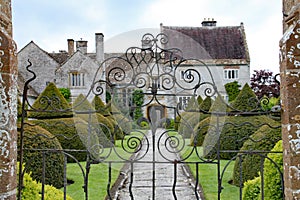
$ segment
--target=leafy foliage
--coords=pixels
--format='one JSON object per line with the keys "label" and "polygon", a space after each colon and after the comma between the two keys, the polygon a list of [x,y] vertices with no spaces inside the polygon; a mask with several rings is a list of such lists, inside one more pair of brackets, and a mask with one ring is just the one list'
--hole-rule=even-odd
{"label": "leafy foliage", "polygon": [[243,188],[243,194],[242,199],[245,200],[259,200],[260,194],[261,178],[259,177],[257,177],[252,180],[248,180],[245,184]]}
{"label": "leafy foliage", "polygon": [[[37,182],[42,182],[43,156],[43,152],[36,149],[51,150],[63,150],[58,140],[50,133],[46,130],[39,126],[31,124],[24,126],[23,140],[24,144],[24,153],[25,171],[32,174],[31,175],[33,179],[39,181]],[[45,183],[53,186],[59,188],[63,186],[63,175],[64,157],[62,153],[56,152],[50,152],[45,151]],[[18,128],[18,148],[20,148],[20,131]]]}
{"label": "leafy foliage", "polygon": [[[57,119],[51,119],[37,120],[31,121],[31,122],[40,126],[48,131],[54,135],[59,141],[63,149],[74,150],[79,150],[77,151],[66,152],[68,153],[75,157],[78,161],[86,161],[87,155],[85,151],[86,149],[81,140],[77,131],[76,126],[77,128],[76,122],[77,124],[82,123],[86,123],[79,118],[59,118]],[[68,157],[68,162],[75,162],[75,160],[71,159],[72,158]]]}
{"label": "leafy foliage", "polygon": [[232,82],[225,84],[225,89],[229,98],[229,100],[228,98],[229,102],[232,102],[238,95],[240,91],[240,89],[238,89],[242,86],[236,81],[235,81],[233,82]]}
{"label": "leafy foliage", "polygon": [[[42,189],[42,184],[40,183],[35,180],[34,181],[30,175],[32,173],[28,172],[30,173],[24,173],[23,183],[24,188],[22,190],[22,199],[25,200],[34,200],[41,199],[42,197],[41,193]],[[44,198],[45,200],[62,199],[64,198],[64,193],[60,190],[50,185],[47,185],[46,183],[44,190]],[[67,195],[66,198],[68,200],[72,200],[72,198],[71,197]]]}
{"label": "leafy foliage", "polygon": [[267,96],[268,98],[273,97],[279,97],[280,95],[280,87],[279,83],[275,80],[275,75],[274,77],[273,72],[265,70],[257,70],[253,71],[255,72],[252,76],[250,80],[251,82],[251,87],[255,93],[258,98],[262,98],[263,96]]}
{"label": "leafy foliage", "polygon": [[71,108],[68,103],[64,97],[57,88],[54,83],[49,83],[51,84],[48,84],[44,91],[41,93],[32,106],[36,111],[32,111],[28,112],[28,117],[41,119],[48,118],[52,118],[71,117],[72,115]]}
{"label": "leafy foliage", "polygon": [[247,83],[243,86],[243,88],[242,89],[232,104],[232,107],[240,111],[250,111],[255,109],[258,107],[257,102],[258,104],[257,99],[255,94]]}
{"label": "leafy foliage", "polygon": [[135,120],[136,120],[144,116],[143,115],[143,114],[141,106],[143,105],[144,101],[144,95],[142,90],[135,90],[132,95],[132,98],[134,106],[136,106],[134,110],[134,115],[133,113],[134,119]]}
{"label": "leafy foliage", "polygon": [[214,101],[210,98],[212,97],[206,97],[200,105],[200,109],[203,111],[209,111],[211,106],[213,102]]}
{"label": "leafy foliage", "polygon": [[[266,125],[258,129],[242,146],[241,151],[266,151],[264,152],[270,151],[281,138],[281,129],[276,127],[280,127],[280,123],[274,121],[270,119],[269,123],[273,128]],[[239,156],[237,157],[234,168],[233,173],[233,184],[240,186],[240,167],[242,170],[243,175],[241,184],[248,180],[250,180],[258,176],[259,168],[261,164],[261,159],[264,159],[264,156],[266,156],[266,153],[261,153],[257,154],[253,153],[254,154],[239,154],[242,159],[242,163]]]}
{"label": "leafy foliage", "polygon": [[58,88],[61,93],[68,102],[70,102],[71,92],[69,88]]}

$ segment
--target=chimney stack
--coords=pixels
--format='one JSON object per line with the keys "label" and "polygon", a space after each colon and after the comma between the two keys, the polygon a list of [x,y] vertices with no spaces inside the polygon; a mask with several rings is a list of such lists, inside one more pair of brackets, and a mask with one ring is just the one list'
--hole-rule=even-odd
{"label": "chimney stack", "polygon": [[87,54],[87,42],[89,41],[85,41],[81,39],[82,40],[76,41],[76,47],[77,51],[81,51],[83,54]]}
{"label": "chimney stack", "polygon": [[204,19],[201,24],[202,24],[202,27],[215,27],[217,23],[218,22],[213,19],[215,18],[207,18],[209,19],[204,18]]}
{"label": "chimney stack", "polygon": [[71,56],[74,54],[74,40],[73,39],[69,39],[67,40],[68,44],[68,55]]}
{"label": "chimney stack", "polygon": [[96,60],[100,65],[101,61],[102,63],[104,59],[104,37],[103,33],[95,33],[95,37],[96,49]]}

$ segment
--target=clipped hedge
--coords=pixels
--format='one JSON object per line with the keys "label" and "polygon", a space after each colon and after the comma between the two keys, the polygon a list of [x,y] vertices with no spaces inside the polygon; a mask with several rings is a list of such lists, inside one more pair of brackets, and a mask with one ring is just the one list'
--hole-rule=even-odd
{"label": "clipped hedge", "polygon": [[[245,142],[240,150],[243,151],[270,151],[274,146],[281,138],[281,128],[272,128],[266,125],[260,128]],[[242,162],[240,161],[240,157],[237,157],[234,168],[233,173],[233,184],[240,185],[240,181],[244,182],[258,176],[260,165],[261,160],[268,153],[252,154],[240,154],[242,158]],[[270,120],[269,124],[273,126],[273,127],[280,126],[280,124],[274,121]],[[242,170],[242,180],[240,180],[240,166]]]}
{"label": "clipped hedge", "polygon": [[252,180],[249,180],[245,183],[242,191],[243,191],[242,199],[245,200],[259,200],[260,195],[261,179],[260,177],[257,177]]}
{"label": "clipped hedge", "polygon": [[195,126],[193,131],[194,133],[195,134],[191,136],[190,145],[193,146],[202,146],[205,138],[206,133],[207,133],[209,128],[211,128],[210,125],[210,117],[207,117],[201,121]]}
{"label": "clipped hedge", "polygon": [[[79,162],[84,161],[86,161],[87,155],[86,151],[85,153],[86,148],[84,144],[83,144],[80,138],[79,133],[77,133],[76,123],[87,123],[79,118],[60,118],[58,119],[53,119],[35,120],[31,122],[42,127],[57,137],[63,149],[75,150],[79,150],[77,151],[67,151],[67,154],[68,153],[75,157]],[[69,157],[68,158],[68,162],[75,162],[75,160]]]}
{"label": "clipped hedge", "polygon": [[[32,178],[30,175],[30,173],[24,173],[23,182],[22,196],[22,200],[37,200],[42,198],[42,193],[41,195],[42,188],[42,184],[32,179]],[[44,190],[44,198],[45,200],[64,199],[64,192],[50,185],[47,185],[46,183]],[[66,197],[67,200],[72,200],[72,199],[68,194]]]}
{"label": "clipped hedge", "polygon": [[[264,166],[264,187],[265,199],[268,200],[279,200],[283,199],[283,190],[281,178],[278,168],[275,167],[274,163],[267,159],[265,159]],[[268,157],[278,165],[281,172],[283,172],[283,155],[279,153],[270,153],[269,152]],[[273,151],[279,151],[279,152],[283,151],[282,140],[281,140],[276,143],[276,144],[272,150]]]}
{"label": "clipped hedge", "polygon": [[[31,172],[32,179],[39,181],[37,182],[42,182],[43,155],[42,151],[33,149],[39,149],[48,150],[46,149],[55,150],[63,150],[58,140],[50,133],[46,130],[39,126],[31,125],[33,124],[24,126],[24,130],[23,137],[24,144],[23,149],[24,149],[23,156],[23,160],[25,164],[25,171],[29,173]],[[59,188],[63,186],[63,175],[64,157],[62,153],[56,152],[52,153],[48,151],[44,151],[46,156],[45,159],[45,184],[53,185],[54,187]],[[20,130],[18,130],[18,148],[20,148]]]}
{"label": "clipped hedge", "polygon": [[[283,168],[283,155],[279,153],[269,153],[268,156],[269,159],[265,159],[264,164],[264,199],[267,200],[282,200],[283,198],[282,176]],[[259,200],[261,196],[261,186],[260,182],[261,180],[261,176],[260,176],[258,177],[257,177],[252,180],[248,180],[245,184],[243,190],[243,200]],[[282,140],[279,140],[271,151],[275,152],[279,152],[283,151],[282,142]]]}
{"label": "clipped hedge", "polygon": [[233,108],[240,111],[251,111],[256,109],[259,107],[256,95],[255,94],[249,85],[246,83],[241,90],[238,95],[233,102],[232,105]]}
{"label": "clipped hedge", "polygon": [[[243,145],[246,140],[256,131],[264,124],[268,124],[273,120],[268,117],[263,115],[257,116],[227,116],[221,119],[222,124],[220,124],[221,135],[213,130],[207,131],[203,144],[204,157],[209,158],[216,158],[216,146],[217,142],[216,140],[220,139],[220,159],[230,159],[234,157]],[[234,152],[222,152],[222,150],[234,150]],[[215,122],[211,122],[212,124],[216,126]]]}
{"label": "clipped hedge", "polygon": [[210,98],[212,97],[206,97],[202,102],[200,105],[200,110],[208,112],[209,111],[211,106],[212,106],[213,102],[214,101]]}
{"label": "clipped hedge", "polygon": [[54,83],[49,83],[45,89],[38,97],[32,105],[33,111],[28,111],[28,117],[32,118],[43,119],[52,118],[56,118],[71,117],[72,115],[71,107],[59,90],[55,85]]}

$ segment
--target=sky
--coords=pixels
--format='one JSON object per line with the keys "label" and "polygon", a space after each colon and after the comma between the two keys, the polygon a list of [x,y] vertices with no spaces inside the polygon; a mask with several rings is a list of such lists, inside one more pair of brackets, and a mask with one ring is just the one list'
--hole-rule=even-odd
{"label": "sky", "polygon": [[[136,31],[142,32],[151,29],[159,29],[161,23],[167,26],[191,26],[200,27],[204,18],[214,18],[217,22],[217,26],[239,26],[243,21],[251,62],[250,67],[251,71],[255,70],[266,69],[278,74],[279,70],[279,42],[282,36],[282,4],[281,0],[183,0],[154,0],[150,1],[136,0],[61,0],[57,1],[51,0],[12,0],[13,20],[13,36],[18,46],[18,51],[31,41],[33,41],[40,47],[46,51],[51,52],[62,50],[67,50],[67,39],[71,39],[78,40],[82,39],[88,41],[88,51],[91,52],[95,51],[95,33],[103,33],[105,40],[105,50],[117,38],[126,38],[126,34]],[[136,41],[140,41],[139,37]]]}

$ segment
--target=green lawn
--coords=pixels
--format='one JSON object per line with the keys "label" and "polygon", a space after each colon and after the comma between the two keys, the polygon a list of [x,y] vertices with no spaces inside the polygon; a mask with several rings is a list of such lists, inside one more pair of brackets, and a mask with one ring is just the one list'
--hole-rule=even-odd
{"label": "green lawn", "polygon": [[[99,164],[95,164],[91,165],[88,184],[88,195],[89,199],[104,199],[106,195],[106,192],[108,180],[108,163],[101,163]],[[84,199],[85,194],[82,187],[84,184],[84,180],[82,172],[78,164],[72,163],[67,164],[67,179],[73,180],[75,182],[67,186],[67,194],[71,196],[75,200],[80,200]],[[112,163],[111,167],[112,173],[111,187],[119,175],[119,172],[123,165],[123,163]],[[131,154],[124,152],[121,145],[121,141],[117,141],[115,146],[117,151],[119,155],[128,160]],[[122,161],[116,153],[112,152],[106,160],[109,161]],[[127,143],[129,136],[126,136],[124,142],[124,147],[129,151]],[[132,136],[137,136],[135,137],[141,138],[141,134],[137,133],[132,133]],[[85,172],[86,163],[81,161],[80,165],[81,164]],[[103,155],[107,155],[109,153],[109,149],[105,149],[105,151]]]}
{"label": "green lawn", "polygon": [[[100,164],[95,164],[91,166],[89,178],[88,193],[89,199],[103,199],[106,195],[106,191],[108,179],[108,164],[102,163]],[[217,164],[199,164],[199,180],[205,194],[206,200],[213,200],[217,199],[218,193],[217,168]],[[75,183],[68,186],[67,189],[67,193],[75,200],[80,200],[84,199],[83,182],[83,178],[81,170],[77,164],[70,163],[67,167],[67,178],[73,180]],[[223,180],[223,190],[221,194],[221,199],[227,200],[232,200],[239,199],[239,188],[234,186],[227,183],[231,178],[234,162],[231,162],[229,166],[225,172]],[[119,171],[122,167],[123,163],[112,163],[112,185],[119,175]],[[129,158],[130,154],[126,154],[123,150],[119,140],[116,144],[116,148],[120,155],[125,158]],[[194,162],[200,161],[194,152],[187,161]],[[111,160],[120,161],[120,158],[113,152],[108,159]],[[196,175],[195,168],[196,164],[191,164],[189,165],[194,176]],[[183,152],[188,152],[193,147],[189,146],[186,146]],[[221,163],[221,171],[228,161],[223,160]],[[84,162],[80,164],[85,168],[85,164]],[[189,140],[187,140],[185,144],[189,144]],[[198,147],[200,153],[201,151],[201,147]],[[128,135],[125,141],[128,141]],[[136,133],[132,135],[137,135]]]}

